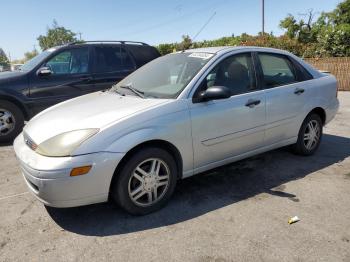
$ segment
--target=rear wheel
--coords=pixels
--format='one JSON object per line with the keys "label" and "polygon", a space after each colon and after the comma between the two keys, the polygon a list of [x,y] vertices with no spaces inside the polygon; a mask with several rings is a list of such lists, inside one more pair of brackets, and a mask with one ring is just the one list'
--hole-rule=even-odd
{"label": "rear wheel", "polygon": [[130,158],[123,166],[116,178],[113,182],[111,195],[112,199],[128,212],[135,215],[142,215],[153,212],[161,208],[167,203],[174,191],[177,178],[177,168],[174,158],[165,150],[158,148],[146,148],[139,151]]}
{"label": "rear wheel", "polygon": [[322,137],[322,126],[323,128],[321,117],[317,114],[309,114],[305,119],[300,129],[297,142],[293,147],[294,151],[298,154],[305,155],[312,155],[318,148],[320,144]]}
{"label": "rear wheel", "polygon": [[17,135],[22,131],[24,124],[24,119],[23,115],[21,111],[17,106],[10,102],[4,100],[0,100],[0,143],[3,143],[12,142]]}

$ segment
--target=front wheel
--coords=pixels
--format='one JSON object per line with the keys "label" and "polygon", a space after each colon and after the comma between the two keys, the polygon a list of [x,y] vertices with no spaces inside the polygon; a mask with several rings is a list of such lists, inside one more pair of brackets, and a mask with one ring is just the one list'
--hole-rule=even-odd
{"label": "front wheel", "polygon": [[17,135],[21,132],[24,125],[24,119],[23,115],[21,111],[17,106],[10,102],[4,100],[0,100],[0,143],[3,143],[12,142]]}
{"label": "front wheel", "polygon": [[166,151],[160,148],[146,148],[137,152],[125,163],[114,181],[113,180],[111,195],[112,199],[124,209],[128,212],[135,215],[144,215],[155,211],[161,208],[167,203],[174,191],[177,179],[177,167],[174,158]]}
{"label": "front wheel", "polygon": [[306,155],[311,155],[315,153],[319,146],[322,138],[322,127],[323,129],[322,121],[319,115],[315,114],[309,114],[305,119],[300,129],[297,142],[294,146],[294,150],[297,154]]}

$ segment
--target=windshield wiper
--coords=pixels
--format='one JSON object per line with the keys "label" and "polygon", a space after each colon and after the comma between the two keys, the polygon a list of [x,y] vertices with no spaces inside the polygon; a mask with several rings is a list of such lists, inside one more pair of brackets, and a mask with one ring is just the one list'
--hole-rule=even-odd
{"label": "windshield wiper", "polygon": [[122,88],[127,89],[131,91],[135,94],[142,98],[145,98],[144,92],[142,92],[134,88],[130,85],[125,85],[127,86],[119,86],[119,88]]}

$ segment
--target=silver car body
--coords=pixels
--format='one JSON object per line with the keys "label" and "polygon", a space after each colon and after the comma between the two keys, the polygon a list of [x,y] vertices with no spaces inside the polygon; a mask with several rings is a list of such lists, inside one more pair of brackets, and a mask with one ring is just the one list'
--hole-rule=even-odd
{"label": "silver car body", "polygon": [[[22,133],[15,139],[14,146],[25,180],[30,190],[45,204],[58,207],[69,207],[107,201],[112,178],[120,162],[129,151],[142,143],[163,142],[172,147],[177,153],[177,160],[182,170],[181,179],[219,166],[270,150],[295,143],[301,124],[310,111],[316,108],[322,108],[326,114],[325,125],[335,116],[339,105],[336,95],[336,79],[331,74],[324,74],[316,70],[302,60],[288,52],[269,48],[247,47],[216,47],[210,48],[189,50],[185,52],[206,52],[214,54],[210,60],[189,83],[176,99],[144,99],[132,96],[121,96],[116,93],[106,92],[93,93],[64,102],[48,109],[36,116],[25,126],[24,131],[36,145],[54,136],[68,131],[89,128],[100,128],[99,132],[80,145],[69,157],[49,157],[41,155],[29,148]],[[205,103],[192,103],[192,97],[199,83],[214,66],[228,56],[244,52],[261,52],[259,51],[282,54],[292,57],[307,69],[314,79],[273,88],[233,96],[227,99],[210,101]],[[84,176],[70,177],[70,171],[76,166],[92,165],[90,172]],[[258,99],[262,102],[253,109],[244,105],[250,99]],[[294,94],[294,89],[301,87],[306,91],[301,95]]]}

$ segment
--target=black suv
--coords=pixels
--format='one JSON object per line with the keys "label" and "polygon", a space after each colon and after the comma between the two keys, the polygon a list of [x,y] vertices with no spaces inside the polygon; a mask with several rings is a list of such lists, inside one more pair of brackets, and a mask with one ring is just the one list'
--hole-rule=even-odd
{"label": "black suv", "polygon": [[62,46],[52,48],[43,52],[22,66],[19,71],[0,73],[0,142],[8,142],[14,139],[21,131],[24,125],[24,121],[29,119],[42,110],[65,100],[85,94],[110,88],[114,84],[138,68],[150,61],[160,56],[156,48],[140,42],[124,41],[85,41],[87,42],[73,43]]}

